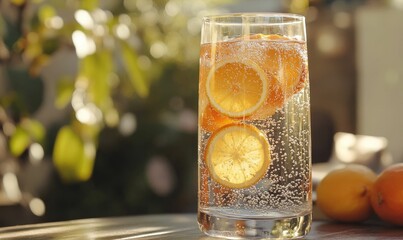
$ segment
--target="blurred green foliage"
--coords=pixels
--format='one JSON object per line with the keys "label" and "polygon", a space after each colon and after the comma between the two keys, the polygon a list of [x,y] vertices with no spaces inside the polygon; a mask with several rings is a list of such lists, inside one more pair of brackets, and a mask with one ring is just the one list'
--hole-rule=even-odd
{"label": "blurred green foliage", "polygon": [[[97,0],[0,0],[0,109],[0,132],[7,140],[7,156],[16,161],[29,157],[31,144],[40,144],[44,150],[46,159],[51,159],[58,176],[53,177],[39,197],[43,198],[46,206],[46,221],[94,217],[150,213],[196,211],[197,159],[197,109],[198,65],[201,19],[203,15],[212,14],[220,11],[220,6],[231,0],[119,0],[115,1]],[[54,108],[40,114],[61,114],[57,121],[44,125],[35,118],[48,99],[44,97],[49,90],[45,80],[47,66],[52,65],[55,56],[67,51],[76,53],[77,59],[65,59],[77,63],[76,71],[68,74],[63,73],[50,80],[55,82]],[[152,178],[161,178],[153,172],[161,167],[161,161],[165,167],[172,185],[168,192],[159,192]],[[128,119],[131,127],[124,126]]]}
{"label": "blurred green foliage", "polygon": [[[39,123],[31,118],[43,104],[44,86],[42,76],[43,68],[52,62],[53,55],[62,50],[76,51],[79,70],[69,76],[61,76],[57,81],[56,97],[54,101],[55,107],[71,113],[70,118],[60,123],[53,141],[49,143],[54,165],[64,182],[87,181],[91,177],[100,136],[105,128],[116,129],[121,122],[121,116],[139,104],[143,107],[149,103],[165,104],[173,97],[166,94],[176,94],[193,102],[190,107],[195,111],[197,72],[199,36],[201,16],[215,11],[225,0],[194,1],[176,0],[124,0],[119,1],[77,0],[62,1],[50,0],[8,0],[0,2],[3,9],[0,15],[0,61],[5,68],[8,89],[0,97],[1,106],[9,116],[8,121],[14,124],[15,128],[9,138],[9,152],[16,157],[20,157],[33,142],[43,143],[44,136],[38,137],[34,129],[46,129]],[[192,68],[192,79],[183,79],[173,74],[173,83],[167,86],[162,86],[169,76],[168,72],[182,72]],[[178,113],[161,110],[155,117],[156,122],[170,121]],[[153,112],[158,108],[153,104],[149,106]],[[179,88],[171,93],[166,89]],[[34,127],[25,127],[29,121]],[[144,113],[134,112],[136,116]]]}

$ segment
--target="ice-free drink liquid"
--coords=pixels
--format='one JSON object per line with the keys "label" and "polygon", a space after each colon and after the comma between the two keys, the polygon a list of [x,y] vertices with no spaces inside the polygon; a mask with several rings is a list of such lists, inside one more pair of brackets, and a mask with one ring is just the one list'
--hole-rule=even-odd
{"label": "ice-free drink liquid", "polygon": [[306,42],[302,39],[276,33],[252,33],[248,31],[231,38],[202,42],[200,56],[199,101],[199,144],[198,148],[199,186],[198,220],[201,230],[210,235],[236,238],[241,237],[295,238],[305,236],[310,228],[312,207],[311,200],[311,157],[309,85]]}

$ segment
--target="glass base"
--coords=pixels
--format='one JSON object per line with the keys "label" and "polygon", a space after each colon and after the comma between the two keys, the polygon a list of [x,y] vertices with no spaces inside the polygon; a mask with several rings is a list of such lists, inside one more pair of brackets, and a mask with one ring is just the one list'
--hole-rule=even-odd
{"label": "glass base", "polygon": [[218,216],[202,212],[198,212],[198,221],[200,230],[206,234],[213,237],[219,237],[233,239],[242,239],[246,238],[251,239],[276,239],[280,238],[283,239],[295,239],[302,238],[307,235],[311,228],[312,214],[308,213],[303,215],[293,217],[281,218],[257,218],[253,219],[249,218],[238,218]]}

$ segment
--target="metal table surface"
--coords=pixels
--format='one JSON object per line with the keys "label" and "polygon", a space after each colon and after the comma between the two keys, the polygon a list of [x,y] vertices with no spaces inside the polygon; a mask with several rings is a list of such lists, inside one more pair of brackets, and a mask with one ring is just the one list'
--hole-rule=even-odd
{"label": "metal table surface", "polygon": [[[196,221],[196,214],[164,214],[162,215],[148,215],[124,217],[86,219],[58,222],[27,225],[16,226],[0,228],[0,239],[102,239],[166,239],[179,240],[184,239],[191,240],[195,239],[200,240],[208,240],[219,239],[206,236],[199,231]],[[395,228],[376,222],[357,225],[335,223],[327,221],[313,221],[312,230],[305,239],[364,239],[368,240],[375,239],[403,239],[403,228]]]}

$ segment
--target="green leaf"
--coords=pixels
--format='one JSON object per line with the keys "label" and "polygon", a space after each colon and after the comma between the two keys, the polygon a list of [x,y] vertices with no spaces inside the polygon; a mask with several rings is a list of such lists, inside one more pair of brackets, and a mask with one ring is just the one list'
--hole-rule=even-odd
{"label": "green leaf", "polygon": [[110,99],[110,92],[109,77],[113,70],[113,65],[112,56],[110,52],[103,50],[99,50],[94,54],[87,56],[81,60],[80,65],[80,71],[79,75],[87,80],[89,84],[88,88],[88,92],[91,99],[96,105],[102,109],[106,108],[108,106]]}
{"label": "green leaf", "polygon": [[91,176],[93,168],[95,157],[95,148],[93,143],[89,142],[84,142],[76,132],[69,126],[65,126],[59,130],[56,139],[53,154],[53,160],[56,168],[58,172],[62,179],[66,182],[73,182],[84,181],[88,180]]}
{"label": "green leaf", "polygon": [[129,76],[131,82],[136,92],[140,97],[144,97],[148,96],[149,92],[149,84],[144,76],[144,74],[140,68],[137,60],[138,58],[136,53],[135,50],[130,47],[126,42],[122,41],[121,42],[121,51],[123,59],[123,63],[126,70]]}
{"label": "green leaf", "polygon": [[64,126],[66,127],[61,128],[58,133],[55,142],[53,153],[53,160],[56,168],[64,179],[65,177],[69,178],[70,175],[74,175],[74,169],[77,164],[83,153],[83,145],[81,140],[77,134],[68,126]]}
{"label": "green leaf", "polygon": [[13,134],[10,139],[9,145],[11,154],[16,157],[20,156],[27,148],[30,145],[31,141],[29,134],[26,130],[19,126],[17,126]]}
{"label": "green leaf", "polygon": [[83,155],[80,162],[79,163],[77,174],[79,180],[81,181],[85,181],[89,179],[91,177],[93,170],[96,149],[95,148],[95,144],[88,141],[84,143],[84,150]]}
{"label": "green leaf", "polygon": [[65,78],[60,79],[57,84],[57,91],[56,95],[55,106],[60,109],[64,108],[70,101],[73,93],[74,91],[74,82],[67,78],[67,77],[63,77]]}

